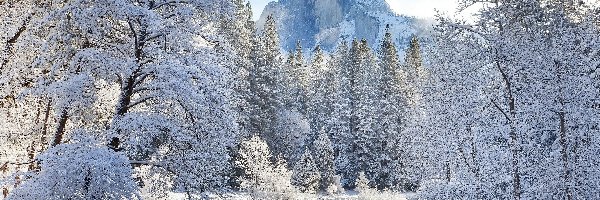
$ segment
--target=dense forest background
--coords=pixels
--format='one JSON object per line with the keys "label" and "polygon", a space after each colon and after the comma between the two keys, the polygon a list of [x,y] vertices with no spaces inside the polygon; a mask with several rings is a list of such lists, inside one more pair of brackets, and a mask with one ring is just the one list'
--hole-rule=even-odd
{"label": "dense forest background", "polygon": [[392,28],[375,46],[360,38],[342,40],[333,52],[322,51],[319,46],[304,48],[298,44],[295,51],[282,52],[274,18],[270,16],[258,32],[249,5],[241,0],[0,0],[0,188],[4,199],[167,199],[178,193],[189,199],[235,198],[227,195],[244,194],[256,199],[283,199],[336,197],[355,194],[364,199],[399,199],[402,193],[413,193],[417,199],[599,199],[600,193],[600,10],[597,6],[570,0],[525,0],[461,1],[461,10],[476,4],[484,4],[473,21],[439,15],[432,32],[426,36],[414,35],[406,48],[394,46]]}

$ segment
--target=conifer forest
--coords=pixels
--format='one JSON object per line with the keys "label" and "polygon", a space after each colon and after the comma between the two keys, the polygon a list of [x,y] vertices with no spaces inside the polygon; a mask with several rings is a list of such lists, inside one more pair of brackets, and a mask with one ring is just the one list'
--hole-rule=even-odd
{"label": "conifer forest", "polygon": [[468,17],[439,12],[429,21],[392,13],[386,0],[280,0],[269,4],[263,13],[253,13],[251,4],[245,0],[0,0],[0,199],[15,200],[210,199],[362,199],[366,200],[447,199],[542,199],[587,200],[600,199],[600,3],[591,0],[456,0],[458,12],[469,10],[474,13]]}

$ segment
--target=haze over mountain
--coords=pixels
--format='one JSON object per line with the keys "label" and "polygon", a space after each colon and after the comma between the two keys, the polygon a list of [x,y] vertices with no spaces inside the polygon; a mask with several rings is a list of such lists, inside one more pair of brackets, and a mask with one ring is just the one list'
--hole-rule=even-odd
{"label": "haze over mountain", "polygon": [[360,39],[364,38],[374,47],[377,45],[384,34],[386,25],[389,24],[396,43],[401,49],[407,45],[412,34],[422,32],[424,26],[419,22],[421,21],[411,17],[399,15],[393,12],[385,0],[313,0],[309,1],[303,0],[280,0],[277,2],[271,2],[265,8],[257,22],[259,29],[262,28],[265,21],[268,15],[273,15],[278,25],[282,48],[287,51],[294,49],[298,40],[304,48],[311,48],[318,44],[324,49],[330,51],[334,49],[341,40],[350,41],[355,38]]}

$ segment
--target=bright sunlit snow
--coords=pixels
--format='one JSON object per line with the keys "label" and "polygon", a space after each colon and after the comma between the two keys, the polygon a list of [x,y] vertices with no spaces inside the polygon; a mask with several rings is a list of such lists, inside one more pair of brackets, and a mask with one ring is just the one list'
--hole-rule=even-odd
{"label": "bright sunlit snow", "polygon": [[[389,199],[393,200],[440,199],[596,199],[600,196],[600,69],[600,9],[590,1],[528,0],[495,0],[493,4],[470,0],[457,0],[467,11],[455,14],[455,0],[280,0],[265,7],[266,1],[255,1],[254,16],[244,0],[62,0],[58,3],[42,3],[38,0],[0,1],[0,200],[58,199],[170,199],[335,199],[346,200]],[[435,15],[435,7],[446,15]]]}

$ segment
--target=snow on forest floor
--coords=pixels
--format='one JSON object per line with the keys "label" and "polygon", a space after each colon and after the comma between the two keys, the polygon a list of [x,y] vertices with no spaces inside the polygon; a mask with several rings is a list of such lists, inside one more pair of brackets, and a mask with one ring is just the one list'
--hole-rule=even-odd
{"label": "snow on forest floor", "polygon": [[[268,200],[274,199],[309,200],[381,200],[406,200],[417,199],[416,194],[412,193],[377,192],[370,192],[365,194],[361,194],[354,191],[349,191],[344,194],[338,195],[328,195],[308,194],[302,193],[298,194],[264,193],[259,194],[241,193],[212,194],[205,194],[199,199],[222,200],[239,200],[270,199]],[[170,200],[182,200],[187,199],[186,194],[173,194],[168,196]]]}

